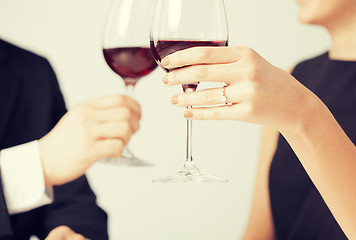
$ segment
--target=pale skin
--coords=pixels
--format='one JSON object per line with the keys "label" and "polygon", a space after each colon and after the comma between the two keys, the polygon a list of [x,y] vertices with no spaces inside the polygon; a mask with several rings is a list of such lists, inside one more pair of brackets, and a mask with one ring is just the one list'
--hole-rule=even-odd
{"label": "pale skin", "polygon": [[51,231],[45,240],[84,240],[86,239],[83,235],[75,233],[72,229],[66,226],[62,225],[62,226],[57,227]]}
{"label": "pale skin", "polygon": [[[221,104],[222,88],[198,91],[194,93],[186,93],[173,96],[171,101],[175,106],[184,107],[197,105],[205,107],[186,110],[184,114],[186,118],[197,120],[233,120],[257,123],[265,126],[254,195],[250,217],[243,239],[274,239],[273,223],[269,201],[268,180],[268,173],[271,161],[276,148],[278,132],[284,136],[294,151],[342,229],[349,239],[356,239],[356,173],[356,147],[344,132],[328,109],[318,97],[298,82],[290,73],[275,67],[250,48],[244,47],[197,47],[173,53],[162,60],[162,65],[169,69],[180,68],[169,73],[164,77],[163,82],[168,86],[186,83],[211,82],[226,82],[225,94],[230,105],[224,105],[217,107],[207,107],[211,105]],[[303,7],[300,18],[314,24],[321,24],[329,30],[333,43],[329,53],[331,58],[342,60],[356,60],[356,3],[352,0],[328,0],[330,7],[326,1],[320,1],[324,8],[318,19],[307,19],[309,12],[315,14],[316,9]],[[313,4],[318,7],[319,0],[309,1],[302,0],[300,4]]]}
{"label": "pale skin", "polygon": [[[76,106],[65,114],[53,129],[45,136],[39,140],[39,145],[46,186],[52,186],[64,184],[73,180],[83,175],[90,166],[100,159],[120,156],[124,147],[128,142],[130,138],[139,128],[139,121],[141,117],[140,105],[136,101],[126,96],[116,95],[96,99],[84,102]],[[46,240],[75,240],[86,239],[81,235],[76,233],[66,226],[60,226],[51,231]]]}
{"label": "pale skin", "polygon": [[246,240],[253,239],[260,240],[258,239],[271,240],[275,239],[274,232],[274,228],[270,203],[268,180],[270,164],[274,154],[277,147],[278,136],[278,132],[272,128],[264,127],[262,134],[261,145],[258,164],[258,167],[256,175],[255,187],[253,197],[249,220],[242,239]]}

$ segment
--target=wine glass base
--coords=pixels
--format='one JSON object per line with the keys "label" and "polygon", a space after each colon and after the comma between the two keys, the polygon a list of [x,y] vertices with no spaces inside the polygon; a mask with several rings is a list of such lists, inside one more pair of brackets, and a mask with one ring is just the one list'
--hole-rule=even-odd
{"label": "wine glass base", "polygon": [[99,161],[103,163],[108,163],[113,165],[132,166],[145,166],[145,167],[149,166],[153,166],[154,164],[151,163],[146,161],[142,160],[134,155],[128,148],[125,148],[123,154],[124,155],[120,157],[108,158],[104,158]]}
{"label": "wine glass base", "polygon": [[228,180],[219,178],[208,174],[202,171],[193,163],[191,164],[185,164],[183,168],[178,172],[175,174],[171,176],[166,177],[157,179],[154,179],[153,182],[170,183],[177,183],[198,182],[228,182]]}
{"label": "wine glass base", "polygon": [[99,161],[102,163],[106,163],[114,165],[123,166],[142,166],[144,167],[153,166],[153,164],[149,162],[145,161],[142,160],[134,157],[130,157],[122,156],[123,157],[108,158],[104,158]]}

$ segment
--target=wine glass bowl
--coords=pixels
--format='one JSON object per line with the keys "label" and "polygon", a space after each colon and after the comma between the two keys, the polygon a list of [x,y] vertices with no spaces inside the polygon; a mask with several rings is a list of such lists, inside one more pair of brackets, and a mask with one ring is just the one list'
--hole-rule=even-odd
{"label": "wine glass bowl", "polygon": [[149,74],[158,66],[152,57],[151,51],[149,47],[119,47],[117,48],[109,48],[103,49],[104,58],[111,69],[116,73],[122,77],[124,81],[126,86],[132,85],[135,86],[137,82],[140,78],[145,76]]}
{"label": "wine glass bowl", "polygon": [[[229,37],[227,19],[223,0],[156,0],[154,15],[152,22],[150,36],[150,45],[153,57],[156,59],[158,65],[166,72],[174,71],[176,69],[167,69],[162,66],[161,60],[168,55],[178,51],[193,47],[218,47],[227,46]],[[153,182],[226,182],[228,181],[205,173],[198,168],[193,159],[192,152],[192,121],[187,119],[187,136],[186,159],[185,163],[182,169],[175,174],[171,176],[153,180]],[[198,83],[182,84],[183,92],[189,92],[196,91]]]}
{"label": "wine glass bowl", "polygon": [[[188,40],[157,40],[151,39],[150,42],[150,46],[152,50],[152,54],[153,56],[156,60],[159,66],[165,70],[167,72],[174,70],[175,69],[168,69],[164,68],[161,64],[161,60],[165,57],[175,52],[193,47],[206,46],[227,46],[228,44],[227,40],[217,41],[210,41]],[[184,92],[189,88],[194,90],[195,91],[198,85],[197,83],[192,83],[188,84],[183,84],[182,87]]]}

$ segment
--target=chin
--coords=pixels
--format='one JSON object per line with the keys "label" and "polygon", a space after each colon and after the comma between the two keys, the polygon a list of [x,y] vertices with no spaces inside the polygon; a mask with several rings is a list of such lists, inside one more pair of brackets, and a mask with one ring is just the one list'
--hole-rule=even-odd
{"label": "chin", "polygon": [[327,14],[322,10],[326,10],[324,9],[316,6],[310,5],[312,6],[300,6],[299,9],[298,16],[298,20],[302,23],[307,24],[318,25],[322,25],[326,24],[323,22],[327,21]]}
{"label": "chin", "polygon": [[315,20],[315,16],[311,15],[313,16],[311,16],[307,14],[305,14],[299,13],[298,16],[299,23],[300,22],[304,24],[319,24],[317,20],[316,18]]}
{"label": "chin", "polygon": [[298,15],[298,19],[301,23],[308,24],[313,24],[322,25],[323,18],[327,15],[331,7],[330,1],[341,1],[339,0],[297,0],[297,1],[299,8]]}
{"label": "chin", "polygon": [[310,24],[326,26],[332,24],[336,21],[341,18],[345,18],[346,15],[355,14],[356,9],[355,0],[297,0],[299,7],[298,17],[299,21],[306,24]]}
{"label": "chin", "polygon": [[315,24],[315,16],[311,15],[313,14],[308,14],[302,11],[299,11],[298,16],[299,23],[300,22],[306,24]]}

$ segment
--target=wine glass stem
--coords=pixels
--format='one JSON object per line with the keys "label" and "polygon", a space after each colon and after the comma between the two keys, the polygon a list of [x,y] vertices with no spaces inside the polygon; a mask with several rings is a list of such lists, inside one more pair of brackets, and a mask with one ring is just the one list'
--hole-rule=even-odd
{"label": "wine glass stem", "polygon": [[[186,154],[186,164],[191,164],[193,163],[192,150],[192,120],[188,119],[187,120],[187,137]],[[188,106],[187,109],[189,108]]]}
{"label": "wine glass stem", "polygon": [[[126,90],[125,88],[126,95],[132,98],[133,98],[134,93],[134,89],[135,85],[131,84],[126,84]],[[132,158],[136,158],[136,156],[129,150],[128,146],[126,146],[125,151],[125,155],[127,155],[127,157]],[[126,80],[125,83],[128,82],[130,82],[131,79],[124,79]],[[131,80],[133,81],[137,80],[135,79]]]}
{"label": "wine glass stem", "polygon": [[126,95],[130,97],[133,97],[134,89],[134,85],[127,85],[126,88]]}

